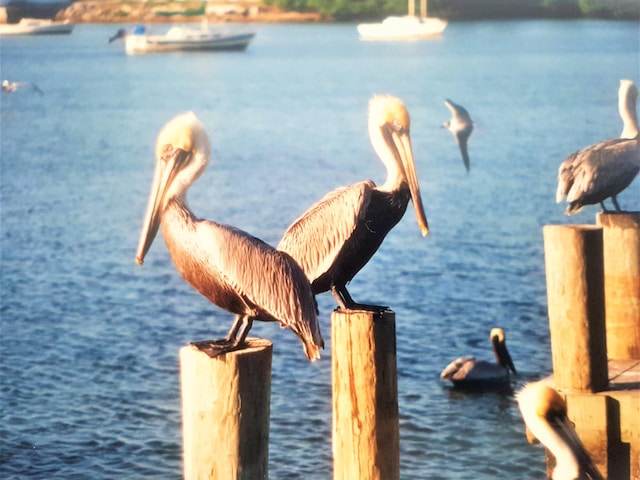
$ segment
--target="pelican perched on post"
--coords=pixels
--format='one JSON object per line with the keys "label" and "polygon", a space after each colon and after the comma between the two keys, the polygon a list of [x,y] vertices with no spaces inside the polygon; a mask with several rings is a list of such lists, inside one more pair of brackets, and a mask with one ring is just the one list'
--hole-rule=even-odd
{"label": "pelican perched on post", "polygon": [[618,105],[624,127],[620,137],[606,140],[573,153],[563,161],[559,168],[556,200],[558,204],[565,197],[569,204],[565,211],[566,216],[580,211],[583,206],[599,203],[606,213],[604,200],[610,197],[617,212],[621,211],[616,196],[630,184],[640,170],[640,151],[636,105],[638,90],[630,80],[621,80],[618,95],[619,100]]}
{"label": "pelican perched on post", "polygon": [[468,140],[473,130],[473,122],[467,110],[463,107],[446,98],[444,104],[450,109],[452,117],[450,121],[445,122],[442,126],[450,131],[453,135],[459,147],[467,173],[470,169],[470,161],[468,153]]}
{"label": "pelican perched on post", "polygon": [[424,236],[428,235],[428,226],[422,203],[410,138],[410,119],[408,111],[400,99],[392,96],[374,96],[369,103],[368,129],[373,148],[387,169],[387,179],[381,187],[368,180],[332,191],[302,214],[286,231],[277,248],[291,255],[303,268],[316,294],[330,290],[342,309],[378,308],[355,303],[345,286],[364,266],[375,253],[388,233],[402,219],[411,198],[419,226]]}
{"label": "pelican perched on post", "polygon": [[306,356],[313,361],[320,357],[319,349],[324,345],[317,319],[315,299],[305,273],[290,256],[274,249],[262,241],[234,227],[196,218],[187,206],[186,193],[191,184],[202,174],[210,160],[210,145],[208,136],[203,126],[191,111],[177,116],[167,123],[158,136],[156,151],[157,160],[151,193],[136,256],[137,263],[142,263],[160,227],[169,252],[178,271],[190,285],[217,306],[236,314],[236,319],[225,340],[201,342],[194,344],[212,356],[240,348],[254,320],[279,322],[282,327],[289,327],[301,339]]}
{"label": "pelican perched on post", "polygon": [[515,374],[516,370],[506,346],[506,338],[503,329],[496,327],[491,330],[490,337],[497,364],[483,360],[479,360],[470,356],[460,357],[449,364],[441,373],[440,379],[451,381],[455,387],[472,390],[501,390],[510,388],[510,370]]}
{"label": "pelican perched on post", "polygon": [[567,410],[565,401],[556,390],[541,382],[536,382],[524,386],[516,395],[517,402],[527,429],[527,438],[532,442],[535,438],[539,441],[554,455],[556,462],[551,478],[555,480],[604,480],[580,440],[567,416]]}

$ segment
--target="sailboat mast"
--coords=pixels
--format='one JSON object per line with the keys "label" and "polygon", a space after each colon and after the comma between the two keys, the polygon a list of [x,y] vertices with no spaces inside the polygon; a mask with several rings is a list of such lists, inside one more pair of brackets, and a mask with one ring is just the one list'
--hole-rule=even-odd
{"label": "sailboat mast", "polygon": [[[420,15],[423,19],[427,17],[427,0],[420,0]],[[415,0],[408,0],[408,15],[411,16],[415,16]]]}

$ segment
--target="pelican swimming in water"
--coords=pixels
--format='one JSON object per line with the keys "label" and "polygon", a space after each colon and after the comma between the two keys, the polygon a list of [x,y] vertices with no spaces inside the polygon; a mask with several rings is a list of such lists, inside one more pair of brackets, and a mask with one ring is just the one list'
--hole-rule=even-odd
{"label": "pelican swimming in water", "polygon": [[497,364],[483,360],[479,360],[470,356],[460,357],[449,364],[441,373],[440,379],[451,381],[455,387],[473,390],[490,390],[495,389],[500,390],[510,388],[510,377],[509,370],[516,374],[516,370],[506,346],[506,338],[503,329],[496,327],[491,330],[490,337]]}
{"label": "pelican swimming in water", "polygon": [[473,122],[467,110],[461,106],[448,99],[443,102],[450,109],[452,117],[450,121],[445,122],[442,126],[450,131],[453,135],[455,140],[459,147],[466,170],[470,171],[470,161],[468,153],[468,140],[473,130]]}
{"label": "pelican swimming in water", "polygon": [[638,95],[638,90],[630,80],[621,80],[618,95],[619,112],[624,125],[621,137],[606,140],[573,153],[563,161],[559,168],[556,200],[558,204],[565,197],[569,204],[565,211],[566,216],[581,211],[583,206],[599,203],[606,213],[604,200],[610,197],[617,212],[621,211],[616,196],[630,184],[640,170],[640,151],[636,110],[636,102]]}
{"label": "pelican swimming in water", "polygon": [[37,85],[31,82],[11,82],[6,79],[2,81],[2,91],[11,93],[23,88],[29,88],[35,91],[41,95],[45,94]]}
{"label": "pelican swimming in water", "polygon": [[136,255],[136,262],[142,263],[160,227],[169,252],[178,271],[188,283],[214,304],[235,314],[236,319],[225,340],[200,342],[194,344],[212,356],[240,348],[254,320],[279,322],[282,327],[288,327],[301,339],[306,356],[312,361],[320,358],[319,349],[324,346],[317,318],[315,299],[308,281],[303,271],[289,255],[274,249],[262,241],[235,227],[196,218],[187,206],[186,193],[191,184],[202,174],[209,162],[211,149],[208,136],[203,126],[191,111],[171,119],[161,131],[158,137],[156,149],[157,162],[147,210]]}
{"label": "pelican swimming in water", "polygon": [[410,116],[402,101],[392,96],[374,96],[369,103],[368,129],[373,148],[387,169],[387,179],[381,187],[368,180],[332,191],[302,214],[286,231],[277,248],[291,255],[303,268],[316,294],[330,290],[342,309],[380,309],[376,307],[355,303],[345,286],[364,266],[375,253],[388,233],[403,217],[410,199],[412,200],[418,223],[424,237],[428,234],[428,226],[422,203],[410,138]]}
{"label": "pelican swimming in water", "polygon": [[556,390],[541,382],[537,382],[525,385],[515,396],[527,429],[527,437],[531,443],[536,438],[555,456],[556,464],[551,476],[552,480],[605,480],[597,469],[576,433],[571,422],[567,416],[567,410],[565,401]]}

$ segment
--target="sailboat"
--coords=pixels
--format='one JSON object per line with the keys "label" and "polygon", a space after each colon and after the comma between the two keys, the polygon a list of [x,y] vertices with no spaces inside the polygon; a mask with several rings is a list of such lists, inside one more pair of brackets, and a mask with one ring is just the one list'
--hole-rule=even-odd
{"label": "sailboat", "polygon": [[386,18],[380,23],[367,23],[358,25],[357,29],[362,39],[373,40],[397,40],[410,39],[433,38],[441,35],[447,25],[447,21],[436,17],[427,17],[427,0],[420,0],[420,16],[415,16],[415,0],[408,0],[408,15],[404,16],[390,16]]}

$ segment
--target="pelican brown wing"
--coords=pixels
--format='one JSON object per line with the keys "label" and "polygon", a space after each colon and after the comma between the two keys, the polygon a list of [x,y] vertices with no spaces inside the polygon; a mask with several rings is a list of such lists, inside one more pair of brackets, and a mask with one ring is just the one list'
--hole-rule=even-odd
{"label": "pelican brown wing", "polygon": [[231,226],[215,224],[207,221],[201,221],[196,224],[199,238],[208,238],[210,243],[216,245],[233,245],[233,248],[218,248],[209,250],[207,263],[219,272],[220,277],[243,299],[250,308],[255,310],[257,319],[268,321],[278,321],[283,328],[288,327],[298,335],[305,345],[305,351],[313,353],[308,358],[319,357],[319,348],[324,346],[315,308],[315,300],[308,280],[299,265],[288,255],[273,248],[261,240]]}
{"label": "pelican brown wing", "polygon": [[567,213],[577,212],[583,205],[597,203],[624,190],[631,182],[640,168],[638,138],[631,139],[613,138],[585,148],[570,155],[561,165],[558,172],[558,186],[556,194],[556,201],[560,202],[565,196],[570,204],[567,209]]}
{"label": "pelican brown wing", "polygon": [[352,185],[339,188],[329,193],[305,212],[289,227],[278,245],[277,249],[287,253],[299,263],[311,283],[327,273],[334,264],[336,259],[361,220],[361,216],[370,202],[371,192],[375,185],[372,181],[363,181]]}

